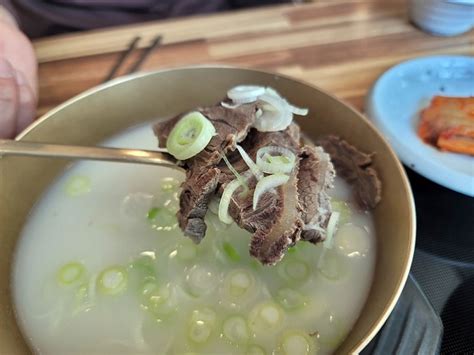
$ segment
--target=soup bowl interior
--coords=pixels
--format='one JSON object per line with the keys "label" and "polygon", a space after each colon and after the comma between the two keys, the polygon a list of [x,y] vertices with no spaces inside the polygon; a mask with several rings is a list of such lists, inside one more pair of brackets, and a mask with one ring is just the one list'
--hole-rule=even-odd
{"label": "soup bowl interior", "polygon": [[[407,277],[413,255],[415,234],[415,219],[413,199],[407,179],[402,167],[391,149],[374,127],[361,115],[335,98],[312,86],[289,78],[254,70],[216,67],[196,67],[150,73],[119,79],[80,95],[48,113],[25,131],[18,139],[28,141],[83,145],[94,145],[132,126],[155,120],[159,117],[167,117],[200,106],[210,105],[220,101],[228,88],[240,84],[255,84],[273,87],[295,105],[309,108],[310,115],[297,120],[304,133],[312,139],[328,133],[339,135],[364,151],[375,152],[374,165],[383,183],[382,201],[374,211],[377,243],[377,254],[374,277],[367,301],[353,329],[338,349],[339,353],[358,352],[370,341],[386,320],[398,299]],[[5,353],[16,354],[28,352],[28,345],[16,322],[11,291],[11,269],[17,240],[32,208],[48,186],[64,169],[71,161],[42,158],[15,157],[9,156],[0,159],[0,271],[0,342]],[[346,302],[351,302],[349,291]]]}

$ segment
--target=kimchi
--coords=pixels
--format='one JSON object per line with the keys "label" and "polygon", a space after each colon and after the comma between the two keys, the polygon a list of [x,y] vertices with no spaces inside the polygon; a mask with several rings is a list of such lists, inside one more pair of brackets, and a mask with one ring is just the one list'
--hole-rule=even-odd
{"label": "kimchi", "polygon": [[435,96],[428,107],[421,111],[421,120],[418,129],[418,135],[427,143],[435,146],[442,150],[471,155],[474,155],[474,97],[461,98],[455,97],[451,97]]}

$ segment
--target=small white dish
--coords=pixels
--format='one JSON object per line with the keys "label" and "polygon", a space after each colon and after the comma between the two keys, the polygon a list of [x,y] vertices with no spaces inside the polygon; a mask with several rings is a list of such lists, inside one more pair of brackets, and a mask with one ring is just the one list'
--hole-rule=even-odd
{"label": "small white dish", "polygon": [[474,27],[474,0],[409,0],[409,15],[412,21],[423,30],[436,35],[447,36],[454,36],[468,31]]}
{"label": "small white dish", "polygon": [[404,164],[430,180],[458,192],[474,197],[474,156],[464,155],[440,151],[434,147],[423,142],[417,135],[417,129],[420,111],[429,104],[434,95],[467,97],[474,96],[474,57],[462,56],[434,56],[418,58],[401,63],[389,69],[377,80],[368,96],[366,104],[366,113],[388,140]]}

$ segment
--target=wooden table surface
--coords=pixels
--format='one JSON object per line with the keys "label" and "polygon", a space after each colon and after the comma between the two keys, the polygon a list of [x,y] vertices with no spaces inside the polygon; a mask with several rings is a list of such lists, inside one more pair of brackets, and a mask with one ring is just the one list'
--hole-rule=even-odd
{"label": "wooden table surface", "polygon": [[41,39],[34,42],[39,61],[39,77],[40,95],[38,116],[55,106],[81,92],[102,82],[133,37],[140,36],[139,48],[125,65],[129,65],[158,33],[163,35],[163,45],[153,52],[142,67],[142,71],[196,64],[219,63],[272,70],[306,80],[338,96],[362,111],[365,96],[377,77],[394,64],[413,57],[437,54],[455,54],[474,55],[473,32],[454,37],[437,37],[424,33],[408,22],[405,0],[322,0],[307,4],[277,6],[140,24],[103,30],[78,33]]}

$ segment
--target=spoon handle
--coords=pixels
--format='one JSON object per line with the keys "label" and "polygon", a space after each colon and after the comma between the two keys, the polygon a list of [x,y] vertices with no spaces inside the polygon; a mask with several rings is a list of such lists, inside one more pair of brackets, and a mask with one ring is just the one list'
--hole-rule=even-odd
{"label": "spoon handle", "polygon": [[42,157],[79,159],[109,161],[133,163],[156,165],[178,169],[182,169],[177,164],[177,160],[168,153],[148,150],[126,149],[95,147],[49,144],[0,139],[0,157],[3,155],[14,155]]}

